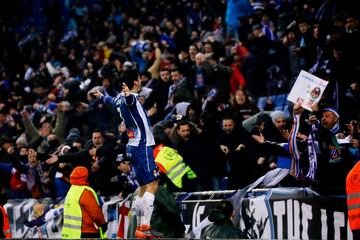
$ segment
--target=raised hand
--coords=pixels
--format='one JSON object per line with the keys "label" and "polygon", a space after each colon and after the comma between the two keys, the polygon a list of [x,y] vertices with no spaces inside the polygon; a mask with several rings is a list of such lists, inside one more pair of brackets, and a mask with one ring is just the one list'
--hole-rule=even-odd
{"label": "raised hand", "polygon": [[89,149],[88,153],[90,154],[88,155],[95,156],[96,156],[96,148],[93,148]]}
{"label": "raised hand", "polygon": [[125,85],[127,84],[123,82],[122,84],[122,88],[123,92],[126,97],[130,95],[130,91],[127,85]]}
{"label": "raised hand", "polygon": [[303,109],[301,105],[297,103],[297,104],[294,105],[293,110],[293,115],[302,114],[300,113],[304,110]]}
{"label": "raised hand", "polygon": [[51,165],[57,162],[58,160],[58,156],[56,155],[52,155],[51,157],[46,160],[46,163],[50,165]]}
{"label": "raised hand", "polygon": [[103,95],[104,97],[103,93],[102,93],[98,90],[96,90],[93,94],[97,99],[101,98]]}
{"label": "raised hand", "polygon": [[265,138],[260,132],[260,136],[258,135],[252,135],[252,136],[257,142],[261,144],[265,142]]}

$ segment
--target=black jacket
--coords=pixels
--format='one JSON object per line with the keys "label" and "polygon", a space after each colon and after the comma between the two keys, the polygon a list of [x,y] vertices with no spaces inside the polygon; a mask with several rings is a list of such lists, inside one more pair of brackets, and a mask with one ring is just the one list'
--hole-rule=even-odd
{"label": "black jacket", "polygon": [[154,210],[151,219],[151,227],[155,230],[163,233],[166,238],[181,238],[184,236],[185,228],[180,216],[180,212],[181,212],[179,204],[177,204],[175,199],[171,192],[162,186],[159,186],[159,188],[155,195]]}
{"label": "black jacket", "polygon": [[209,215],[209,220],[213,222],[214,223],[206,227],[204,231],[202,232],[201,237],[203,239],[240,239],[244,238],[244,237],[241,231],[233,225],[232,221],[225,216],[224,213],[216,209],[211,209]]}

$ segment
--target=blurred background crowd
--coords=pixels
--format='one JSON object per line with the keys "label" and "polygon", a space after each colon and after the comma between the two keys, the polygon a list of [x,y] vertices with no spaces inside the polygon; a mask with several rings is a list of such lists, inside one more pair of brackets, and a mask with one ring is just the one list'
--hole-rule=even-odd
{"label": "blurred background crowd", "polygon": [[[308,146],[302,148],[302,172],[298,178],[285,178],[282,186],[331,186],[330,191],[344,187],[346,171],[359,159],[360,82],[360,32],[359,11],[351,1],[326,0],[307,1],[303,0],[184,0],[180,1],[160,0],[16,0],[0,2],[0,183],[10,197],[60,197],[65,195],[70,186],[69,175],[75,166],[86,166],[90,172],[90,183],[99,194],[106,196],[129,191],[128,183],[116,161],[117,155],[125,152],[127,137],[123,123],[114,109],[102,103],[91,94],[94,89],[101,89],[106,95],[115,96],[121,91],[121,73],[127,69],[138,69],[144,87],[139,97],[150,118],[157,144],[163,144],[175,149],[196,174],[196,181],[184,182],[183,188],[174,191],[187,191],[238,189],[246,186],[271,169],[282,167],[290,169],[289,161],[281,162],[292,157],[276,147],[288,142],[292,125],[292,105],[285,99],[301,69],[305,70],[329,82],[319,104],[319,111],[302,113],[300,132],[296,139],[303,144],[308,143],[314,116],[321,121],[319,128],[325,131],[317,136],[321,151],[316,152],[322,173],[312,181],[307,179]],[[336,118],[326,119],[326,107],[336,108]],[[46,160],[55,156],[58,161],[49,165]],[[334,169],[342,169],[334,175]]]}

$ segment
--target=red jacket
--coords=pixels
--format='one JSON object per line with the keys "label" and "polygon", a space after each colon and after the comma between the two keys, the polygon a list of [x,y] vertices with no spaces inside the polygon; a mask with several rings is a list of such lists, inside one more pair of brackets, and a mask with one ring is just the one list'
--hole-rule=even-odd
{"label": "red jacket", "polygon": [[233,94],[234,94],[237,89],[239,89],[238,85],[239,86],[241,86],[242,90],[246,85],[246,81],[244,77],[240,71],[236,64],[231,64],[231,68],[233,71],[232,70],[232,75],[229,81],[230,81],[230,93]]}

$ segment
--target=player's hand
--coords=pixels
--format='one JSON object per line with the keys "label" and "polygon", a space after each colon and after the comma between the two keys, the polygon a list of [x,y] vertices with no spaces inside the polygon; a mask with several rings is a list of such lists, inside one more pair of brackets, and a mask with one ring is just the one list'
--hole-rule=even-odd
{"label": "player's hand", "polygon": [[124,122],[121,122],[119,127],[119,131],[122,135],[122,133],[126,133],[126,126]]}
{"label": "player's hand", "polygon": [[130,95],[130,91],[127,85],[125,85],[127,84],[123,82],[122,84],[122,88],[123,92],[126,97]]}

